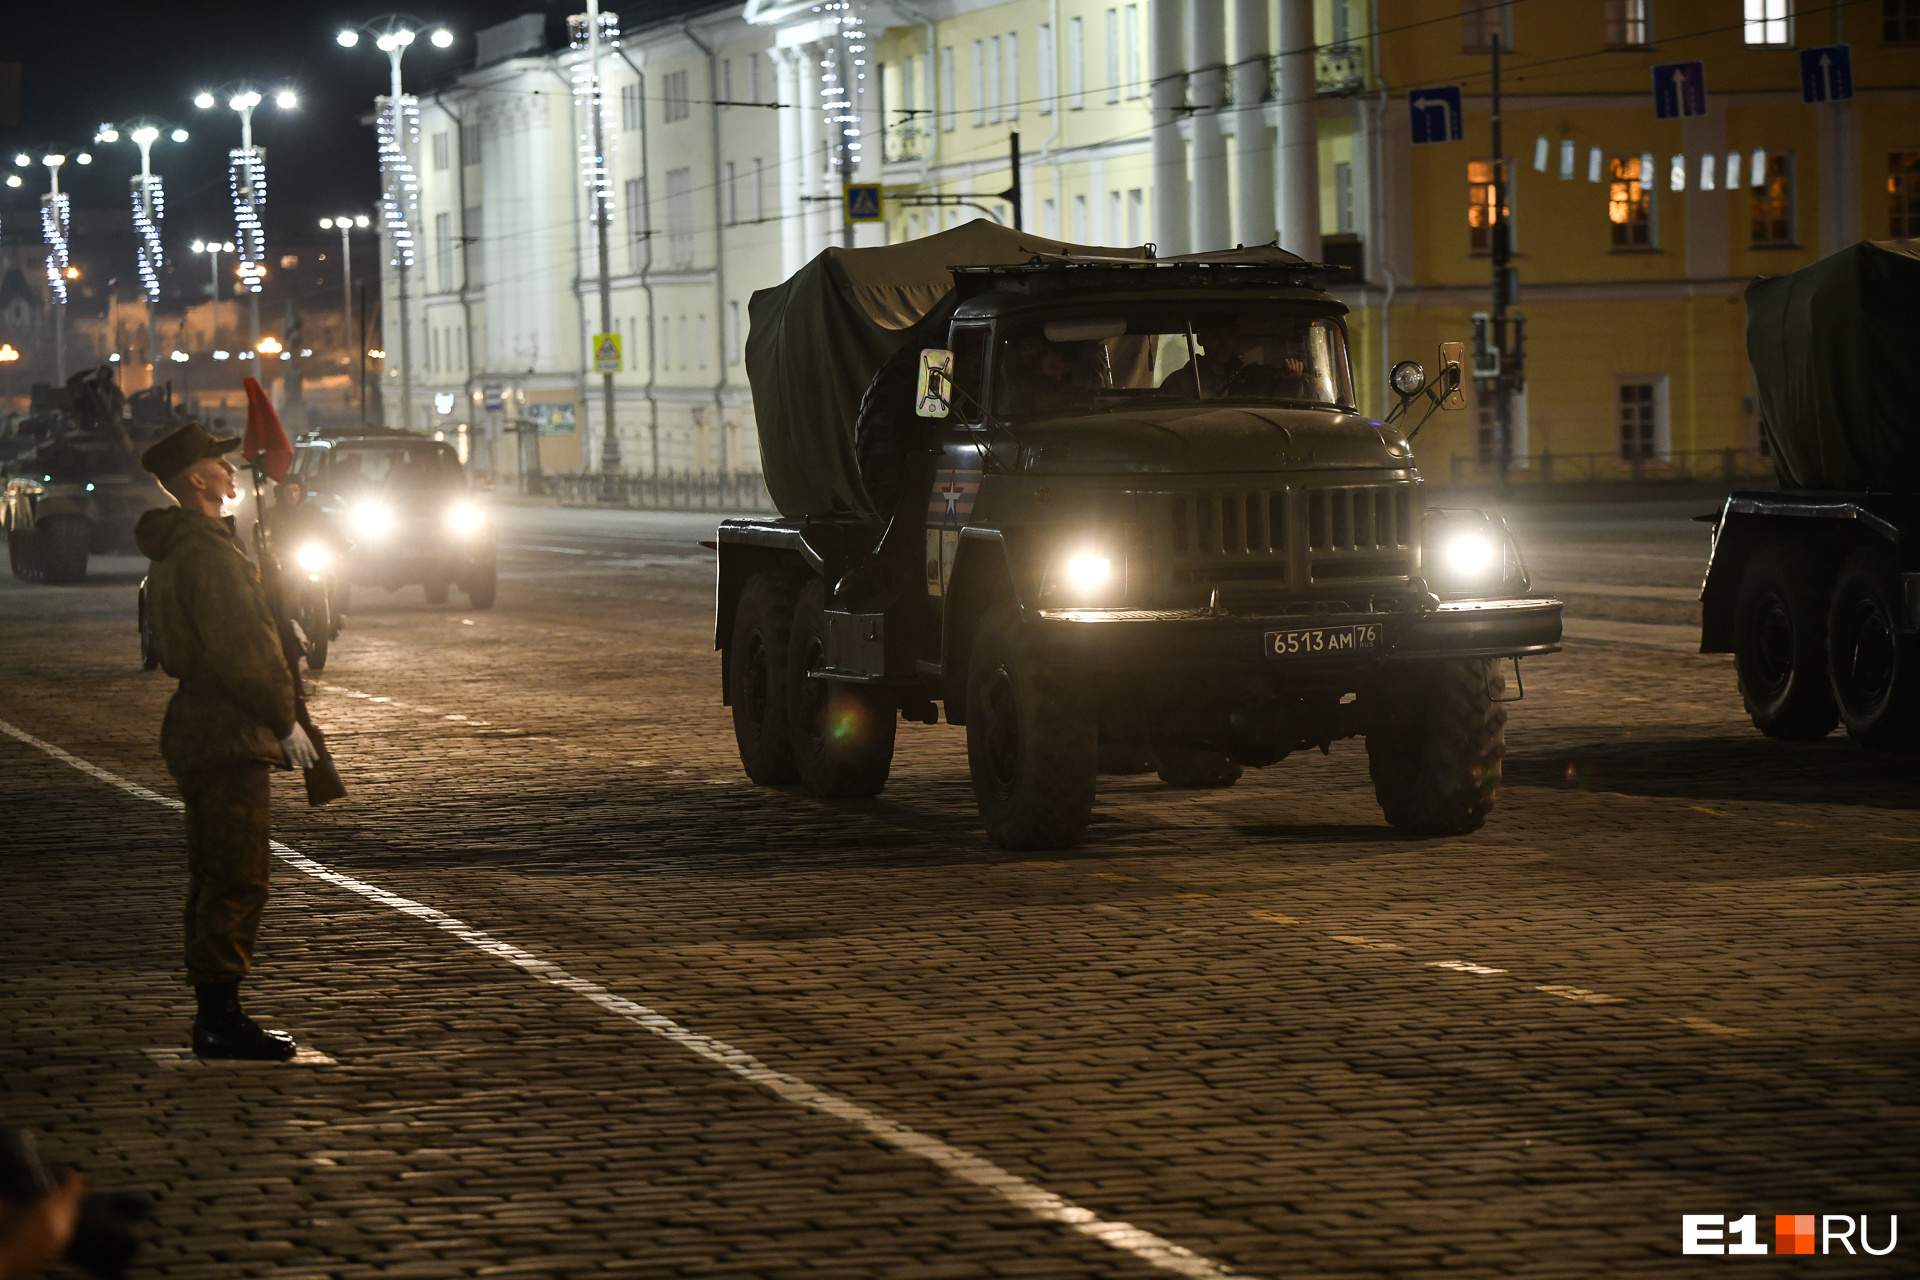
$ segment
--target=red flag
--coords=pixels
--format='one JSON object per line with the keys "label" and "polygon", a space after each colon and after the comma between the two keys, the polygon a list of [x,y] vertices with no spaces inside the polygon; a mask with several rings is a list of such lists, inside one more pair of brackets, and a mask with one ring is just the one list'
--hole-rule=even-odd
{"label": "red flag", "polygon": [[243,458],[261,468],[276,484],[284,479],[293,459],[293,447],[267,395],[256,378],[249,376],[243,380],[248,401],[248,414],[242,448]]}

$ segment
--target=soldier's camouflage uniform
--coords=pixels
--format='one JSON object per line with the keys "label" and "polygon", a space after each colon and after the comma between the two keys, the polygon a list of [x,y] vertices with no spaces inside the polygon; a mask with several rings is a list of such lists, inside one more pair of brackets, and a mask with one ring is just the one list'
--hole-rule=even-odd
{"label": "soldier's camouflage uniform", "polygon": [[295,726],[295,691],[258,573],[235,541],[231,521],[173,508],[148,511],[136,525],[139,549],[153,562],[147,581],[147,610],[161,668],[181,682],[165,713],[161,736],[162,755],[185,800],[189,883],[185,914],[185,956],[189,978],[194,984],[232,983],[247,975],[269,887],[269,768],[288,764],[281,742]]}

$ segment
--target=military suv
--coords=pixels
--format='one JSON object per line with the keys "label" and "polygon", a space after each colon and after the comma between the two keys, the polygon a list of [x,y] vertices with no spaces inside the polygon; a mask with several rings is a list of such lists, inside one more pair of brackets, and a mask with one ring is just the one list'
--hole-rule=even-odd
{"label": "military suv", "polygon": [[[800,783],[818,797],[871,796],[886,783],[899,719],[965,725],[973,789],[989,836],[1014,850],[1069,847],[1084,835],[1100,772],[1142,762],[1173,787],[1221,787],[1297,751],[1363,735],[1375,791],[1389,824],[1413,836],[1477,829],[1491,808],[1503,760],[1507,661],[1558,649],[1561,603],[1530,594],[1524,562],[1503,521],[1479,510],[1429,507],[1407,436],[1356,411],[1341,303],[1324,292],[1325,270],[1275,250],[1169,261],[1037,251],[1019,243],[975,245],[938,294],[924,282],[887,287],[864,249],[823,254],[817,290],[800,277],[756,298],[748,359],[758,407],[819,369],[801,350],[819,328],[792,319],[851,298],[896,344],[930,336],[902,298],[944,322],[944,335],[918,352],[919,385],[907,388],[935,456],[924,500],[906,499],[921,564],[912,588],[866,604],[843,591],[901,530],[880,537],[884,517],[783,482],[821,457],[778,435],[794,419],[791,399],[762,416],[763,452],[782,519],[731,519],[720,524],[717,635],[741,759],[757,783]],[[1404,402],[1458,402],[1456,363],[1430,380],[1410,362],[1395,369]],[[855,350],[869,334],[835,335]]]}
{"label": "military suv", "polygon": [[443,604],[457,585],[475,609],[492,608],[496,597],[496,535],[491,519],[472,491],[455,449],[443,441],[412,433],[367,429],[357,435],[310,435],[297,440],[290,477],[301,481],[352,546],[339,570],[335,599],[339,611],[348,612],[348,586],[380,586],[390,591],[409,585],[422,585],[428,603]]}

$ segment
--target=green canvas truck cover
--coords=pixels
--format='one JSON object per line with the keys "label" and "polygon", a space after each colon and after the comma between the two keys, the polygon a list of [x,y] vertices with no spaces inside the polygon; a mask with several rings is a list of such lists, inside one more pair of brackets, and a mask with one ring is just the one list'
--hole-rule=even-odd
{"label": "green canvas truck cover", "polygon": [[1789,275],[1755,281],[1746,290],[1748,351],[1758,388],[1763,428],[1783,488],[1912,492],[1920,489],[1920,240],[1862,242]]}
{"label": "green canvas truck cover", "polygon": [[[754,293],[749,303],[750,329],[745,352],[767,486],[779,512],[790,519],[866,513],[869,503],[859,481],[853,426],[861,397],[882,363],[910,338],[913,326],[940,305],[953,288],[952,267],[1018,265],[1041,255],[1147,258],[1149,250],[1081,247],[1007,228],[983,218],[932,236],[880,248],[827,248],[782,284]],[[944,333],[926,345],[944,345]]]}

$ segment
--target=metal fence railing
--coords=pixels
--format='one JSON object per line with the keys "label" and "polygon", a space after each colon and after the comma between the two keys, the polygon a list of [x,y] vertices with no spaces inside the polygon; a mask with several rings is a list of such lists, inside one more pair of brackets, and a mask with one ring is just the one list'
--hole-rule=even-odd
{"label": "metal fence railing", "polygon": [[775,509],[760,472],[746,471],[719,473],[677,473],[670,471],[657,476],[587,473],[563,473],[544,476],[544,485],[562,506],[701,510],[747,512],[771,511]]}
{"label": "metal fence railing", "polygon": [[[1756,448],[1729,448],[1674,451],[1662,457],[1628,459],[1615,452],[1567,453],[1544,452],[1512,458],[1507,481],[1514,486],[1544,486],[1583,483],[1657,484],[1679,482],[1742,484],[1750,482],[1769,484],[1776,478],[1771,457]],[[1497,480],[1498,470],[1494,462],[1476,455],[1450,455],[1450,483],[1456,487],[1490,484]]]}

